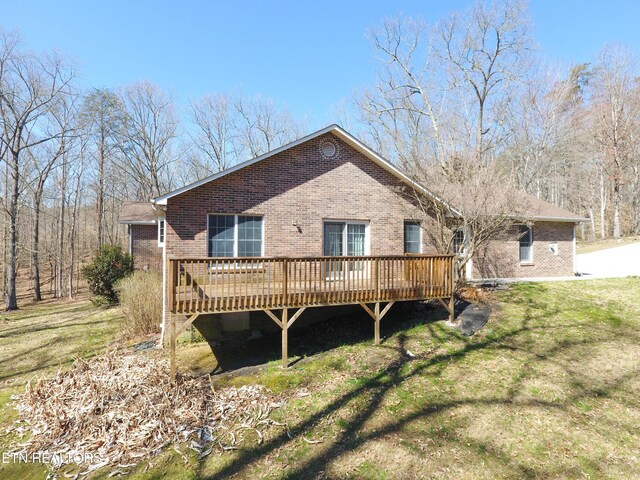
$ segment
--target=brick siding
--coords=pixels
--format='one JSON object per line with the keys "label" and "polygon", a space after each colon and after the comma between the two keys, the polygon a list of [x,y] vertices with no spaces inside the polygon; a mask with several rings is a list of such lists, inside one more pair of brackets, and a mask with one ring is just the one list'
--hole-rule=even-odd
{"label": "brick siding", "polygon": [[[323,219],[358,220],[369,220],[370,255],[404,254],[404,219],[421,219],[422,212],[398,192],[404,185],[401,181],[354,149],[330,134],[326,134],[248,167],[169,199],[166,212],[167,226],[167,256],[205,256],[207,252],[207,214],[241,214],[262,216],[264,224],[264,256],[322,255]],[[319,143],[328,136],[340,147],[336,158],[324,159],[320,153]],[[428,243],[427,236],[423,234],[423,252],[433,252],[434,248]]]}
{"label": "brick siding", "polygon": [[[533,261],[529,264],[521,264],[519,260],[519,250],[518,229],[514,227],[502,238],[495,240],[475,256],[473,264],[474,270],[473,274],[474,278],[523,278],[569,276],[574,275],[573,254],[573,248],[574,224],[565,222],[536,222],[533,226]],[[550,243],[557,243],[558,249],[558,254],[554,255],[549,248]]]}
{"label": "brick siding", "polygon": [[157,225],[136,225],[131,225],[132,244],[132,256],[135,269],[162,273],[162,248],[158,246],[157,229]]}

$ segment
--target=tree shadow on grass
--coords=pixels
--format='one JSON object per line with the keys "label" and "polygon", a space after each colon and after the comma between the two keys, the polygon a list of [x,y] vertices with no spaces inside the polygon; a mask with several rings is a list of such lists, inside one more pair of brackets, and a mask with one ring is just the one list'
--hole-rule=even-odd
{"label": "tree shadow on grass", "polygon": [[[394,344],[385,345],[397,351],[395,357],[374,374],[361,381],[319,411],[255,448],[240,450],[235,459],[208,478],[220,479],[248,473],[248,469],[257,462],[264,461],[284,447],[297,441],[320,422],[358,399],[367,399],[357,404],[365,406],[358,409],[338,435],[313,454],[296,463],[292,469],[282,473],[283,478],[325,478],[327,470],[335,460],[369,442],[394,434],[416,421],[423,421],[442,413],[463,406],[518,406],[565,412],[575,407],[576,402],[599,393],[601,386],[585,386],[573,392],[561,401],[550,401],[539,399],[520,398],[525,375],[519,375],[505,397],[490,392],[478,398],[454,398],[429,403],[404,415],[395,416],[380,426],[371,429],[364,426],[383,406],[384,401],[388,394],[414,377],[422,375],[439,375],[444,370],[467,357],[474,351],[486,349],[508,349],[532,356],[530,362],[540,361],[549,362],[556,360],[562,367],[565,362],[561,357],[568,347],[567,343],[556,344],[535,355],[528,351],[527,335],[532,332],[544,333],[553,328],[546,325],[546,320],[556,315],[555,311],[541,312],[535,315],[528,309],[518,327],[487,335],[483,340],[464,343],[462,347],[454,351],[425,358],[414,358],[406,352],[406,336],[401,334],[393,337]],[[447,441],[456,443],[462,448],[476,448],[503,466],[506,471],[519,478],[543,478],[563,473],[571,475],[571,472],[557,472],[554,465],[538,462],[526,464],[497,446],[478,441],[458,433],[448,437]],[[639,372],[635,370],[609,383],[606,387],[608,392],[614,391]],[[576,344],[598,344],[606,339],[596,338],[592,340],[575,340]],[[613,337],[624,338],[626,334],[609,329],[607,342]],[[443,332],[432,329],[440,341],[447,341]],[[202,477],[202,463],[196,474]],[[526,361],[522,368],[526,369],[529,365]],[[412,368],[403,368],[413,362]]]}
{"label": "tree shadow on grass", "polygon": [[[356,311],[297,329],[293,327],[289,332],[289,365],[293,366],[307,358],[313,357],[344,345],[354,345],[373,341],[373,320],[363,311]],[[218,363],[212,374],[231,373],[237,371],[241,374],[244,369],[263,365],[281,359],[281,333],[269,333],[258,339],[227,341],[221,344],[208,343]],[[439,306],[423,303],[408,302],[394,305],[381,322],[381,337],[390,337],[401,331],[447,319],[448,313]]]}

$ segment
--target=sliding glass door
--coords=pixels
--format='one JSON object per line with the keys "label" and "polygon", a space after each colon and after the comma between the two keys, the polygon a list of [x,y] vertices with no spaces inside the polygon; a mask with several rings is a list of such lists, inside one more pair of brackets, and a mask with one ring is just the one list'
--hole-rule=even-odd
{"label": "sliding glass door", "polygon": [[[366,254],[367,246],[367,226],[365,222],[335,221],[326,221],[323,227],[323,256],[362,256]],[[342,277],[347,273],[363,269],[363,262],[354,260],[345,261],[335,260],[327,263],[326,270],[326,275],[332,278]]]}

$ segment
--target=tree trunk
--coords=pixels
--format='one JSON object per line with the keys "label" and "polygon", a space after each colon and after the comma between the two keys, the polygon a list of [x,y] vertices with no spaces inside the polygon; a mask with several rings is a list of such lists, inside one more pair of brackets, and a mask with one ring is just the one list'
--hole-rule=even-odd
{"label": "tree trunk", "polygon": [[613,197],[613,237],[618,240],[621,236],[620,217],[620,207],[621,187],[618,175],[617,174],[614,180]]}
{"label": "tree trunk", "polygon": [[64,283],[63,279],[64,267],[64,254],[65,220],[66,191],[67,171],[67,161],[65,157],[63,157],[62,164],[61,179],[60,206],[58,228],[58,240],[56,266],[56,297],[61,298],[64,294]]}
{"label": "tree trunk", "polygon": [[101,133],[99,149],[98,168],[98,176],[97,209],[97,218],[98,222],[97,229],[97,243],[99,249],[102,246],[104,237],[103,229],[104,207],[104,172],[105,150],[105,135],[104,128],[102,128]]}
{"label": "tree trunk", "polygon": [[11,175],[12,181],[9,208],[9,244],[7,264],[7,284],[5,304],[5,309],[8,311],[17,309],[16,274],[17,246],[17,223],[19,192],[19,182],[20,178],[19,171],[19,150],[11,152],[12,163],[11,168],[12,170]]}
{"label": "tree trunk", "polygon": [[32,241],[32,247],[31,258],[33,282],[33,287],[34,291],[33,298],[34,301],[42,301],[40,282],[39,255],[39,234],[40,214],[42,194],[41,185],[39,183],[34,199],[34,216],[35,214]]}
{"label": "tree trunk", "polygon": [[79,172],[76,178],[76,184],[74,188],[74,196],[71,223],[71,227],[69,244],[70,254],[68,284],[68,295],[69,299],[74,299],[74,284],[73,282],[74,274],[76,242],[76,230],[78,211],[78,203],[80,184],[80,176]]}
{"label": "tree trunk", "polygon": [[604,174],[601,170],[600,181],[600,235],[601,239],[605,239],[606,237],[606,192]]}

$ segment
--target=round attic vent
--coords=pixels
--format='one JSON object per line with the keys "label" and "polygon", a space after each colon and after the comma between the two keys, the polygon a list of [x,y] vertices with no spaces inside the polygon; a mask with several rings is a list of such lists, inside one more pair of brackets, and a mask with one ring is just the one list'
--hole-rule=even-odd
{"label": "round attic vent", "polygon": [[336,156],[337,152],[337,145],[333,141],[329,140],[323,140],[320,145],[320,149],[321,153],[324,158],[332,158]]}

